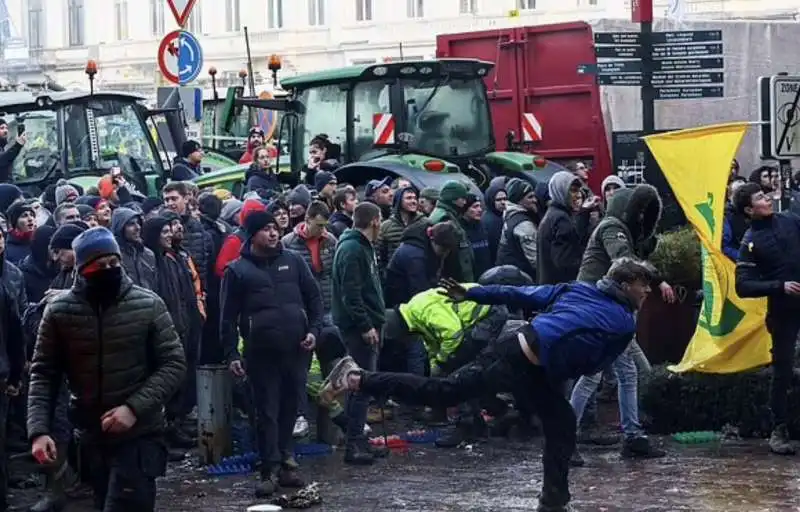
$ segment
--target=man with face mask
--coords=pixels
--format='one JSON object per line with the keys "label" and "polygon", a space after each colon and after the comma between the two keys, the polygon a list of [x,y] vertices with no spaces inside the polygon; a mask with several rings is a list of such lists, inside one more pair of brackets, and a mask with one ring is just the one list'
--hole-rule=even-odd
{"label": "man with face mask", "polygon": [[454,180],[449,180],[442,188],[437,205],[429,217],[431,223],[435,224],[447,221],[452,222],[458,231],[459,245],[458,255],[461,268],[462,282],[474,282],[474,257],[469,239],[463,226],[463,214],[465,210],[469,191],[466,185]]}
{"label": "man with face mask", "polygon": [[27,141],[27,137],[25,133],[17,136],[14,143],[9,148],[9,127],[5,119],[0,119],[0,182],[9,182],[13,181],[12,176],[13,163]]}
{"label": "man with face mask", "polygon": [[[283,248],[275,218],[269,212],[254,212],[245,219],[245,229],[248,239],[241,251],[241,257],[226,268],[222,283],[220,336],[231,372],[238,377],[248,377],[256,413],[259,452],[261,457],[261,481],[256,490],[257,498],[270,496],[280,487],[288,488],[304,486],[294,464],[292,436],[298,407],[298,383],[302,372],[307,372],[303,353],[313,350],[322,327],[323,309],[319,286],[310,268],[301,256]],[[238,353],[239,319],[247,319],[249,326],[244,338],[243,354]]]}
{"label": "man with face mask", "polygon": [[186,371],[186,363],[180,341],[163,300],[151,291],[136,286],[123,272],[119,247],[110,230],[98,227],[85,231],[74,240],[73,245],[79,275],[71,289],[54,297],[45,311],[38,334],[31,368],[28,416],[28,431],[32,444],[32,454],[42,465],[54,462],[59,454],[51,434],[53,402],[65,374],[71,394],[75,397],[73,418],[83,440],[92,444],[94,457],[91,467],[96,476],[93,482],[96,509],[155,511],[156,489],[155,479],[165,473],[167,453],[161,438],[164,424],[163,405],[178,389]]}
{"label": "man with face mask", "polygon": [[553,175],[548,185],[548,189],[551,202],[539,226],[537,242],[537,279],[539,284],[557,284],[572,281],[577,277],[584,251],[590,234],[589,227],[591,211],[599,204],[600,198],[596,196],[584,203],[581,190],[582,183],[579,177],[567,171],[560,171]]}
{"label": "man with face mask", "polygon": [[156,264],[154,252],[144,245],[142,238],[142,216],[133,210],[125,207],[120,207],[113,212],[111,222],[111,229],[120,247],[123,267],[126,273],[136,285],[152,290],[156,289]]}

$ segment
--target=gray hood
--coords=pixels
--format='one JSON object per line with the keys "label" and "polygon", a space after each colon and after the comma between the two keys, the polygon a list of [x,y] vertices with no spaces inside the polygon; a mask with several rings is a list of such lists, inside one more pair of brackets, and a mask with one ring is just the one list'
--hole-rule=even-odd
{"label": "gray hood", "polygon": [[572,205],[568,204],[570,195],[569,190],[574,183],[581,184],[580,178],[567,171],[559,171],[553,175],[548,184],[548,190],[552,203],[560,205],[570,210]]}
{"label": "gray hood", "polygon": [[133,219],[141,216],[141,214],[129,208],[121,207],[113,211],[111,222],[111,229],[113,234],[120,240],[124,240],[124,227]]}

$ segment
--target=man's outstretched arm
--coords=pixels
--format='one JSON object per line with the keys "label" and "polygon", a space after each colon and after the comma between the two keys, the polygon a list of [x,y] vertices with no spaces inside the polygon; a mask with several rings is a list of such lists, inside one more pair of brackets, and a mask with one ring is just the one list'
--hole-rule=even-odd
{"label": "man's outstretched arm", "polygon": [[493,285],[472,287],[466,293],[466,300],[489,305],[506,305],[516,309],[541,310],[546,308],[565,290],[566,284],[556,285],[524,286]]}

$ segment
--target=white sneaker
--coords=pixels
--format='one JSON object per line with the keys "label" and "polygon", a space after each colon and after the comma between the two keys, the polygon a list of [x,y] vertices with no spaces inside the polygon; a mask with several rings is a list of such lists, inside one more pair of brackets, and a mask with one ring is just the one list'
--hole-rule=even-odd
{"label": "white sneaker", "polygon": [[297,438],[301,438],[307,436],[309,432],[309,424],[304,416],[299,416],[296,420],[293,431],[293,437]]}

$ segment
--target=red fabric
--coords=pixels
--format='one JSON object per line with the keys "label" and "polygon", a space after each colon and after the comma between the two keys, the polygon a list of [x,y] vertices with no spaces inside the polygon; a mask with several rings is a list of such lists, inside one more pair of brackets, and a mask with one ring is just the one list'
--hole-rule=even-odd
{"label": "red fabric", "polygon": [[215,264],[215,273],[219,278],[223,277],[227,265],[239,258],[242,247],[242,240],[235,234],[230,234],[224,241]]}
{"label": "red fabric", "polygon": [[31,242],[34,234],[34,230],[28,231],[23,231],[16,229],[9,230],[17,239],[22,241]]}
{"label": "red fabric", "polygon": [[261,201],[257,199],[247,199],[243,204],[242,208],[240,212],[239,223],[240,226],[243,226],[246,218],[248,216],[252,213],[258,211],[262,212],[266,211],[266,205]]}
{"label": "red fabric", "polygon": [[248,149],[242,156],[239,161],[239,164],[248,164],[253,162],[253,155],[250,149]]}
{"label": "red fabric", "polygon": [[313,238],[308,237],[307,229],[305,223],[300,223],[295,229],[295,233],[302,238],[305,242],[311,255],[312,267],[313,270],[318,273],[322,272],[323,268],[321,253],[321,237]]}

